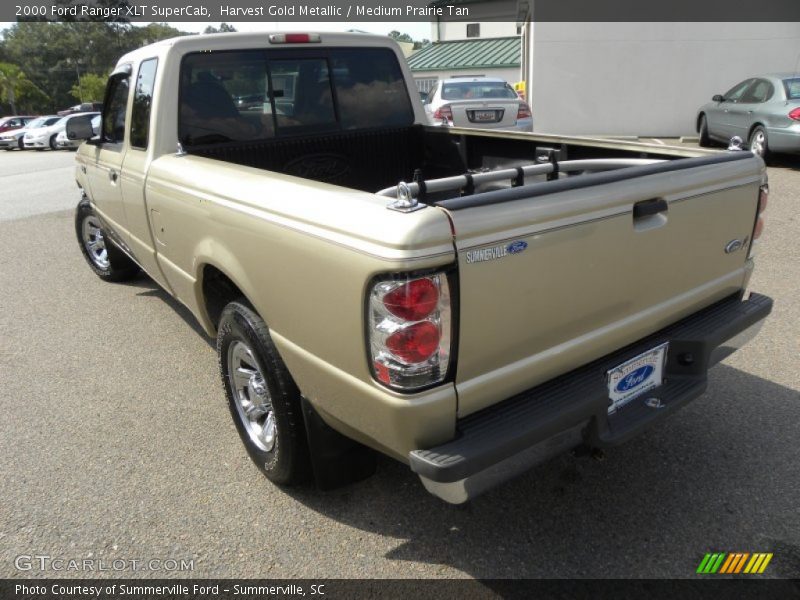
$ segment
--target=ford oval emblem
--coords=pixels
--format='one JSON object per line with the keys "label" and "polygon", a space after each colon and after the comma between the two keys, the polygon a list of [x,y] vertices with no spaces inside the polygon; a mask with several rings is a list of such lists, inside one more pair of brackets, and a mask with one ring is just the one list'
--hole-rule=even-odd
{"label": "ford oval emblem", "polygon": [[725,253],[728,254],[735,252],[742,248],[744,244],[740,239],[736,239],[729,241],[725,248]]}
{"label": "ford oval emblem", "polygon": [[521,240],[517,240],[509,244],[507,248],[508,253],[512,254],[516,254],[521,252],[525,250],[528,246],[527,242]]}
{"label": "ford oval emblem", "polygon": [[618,392],[623,393],[633,388],[647,380],[647,379],[654,371],[654,367],[651,365],[645,365],[633,371],[619,381],[615,389]]}

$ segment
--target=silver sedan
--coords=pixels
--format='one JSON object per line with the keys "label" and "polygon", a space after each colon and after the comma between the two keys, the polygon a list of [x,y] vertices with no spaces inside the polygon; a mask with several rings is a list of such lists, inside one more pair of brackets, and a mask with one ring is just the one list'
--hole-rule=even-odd
{"label": "silver sedan", "polygon": [[709,146],[714,140],[727,143],[735,135],[746,141],[750,151],[766,159],[770,152],[787,153],[800,153],[800,76],[789,74],[772,74],[747,79],[739,83],[725,93],[716,95],[698,111],[696,124],[701,146]]}

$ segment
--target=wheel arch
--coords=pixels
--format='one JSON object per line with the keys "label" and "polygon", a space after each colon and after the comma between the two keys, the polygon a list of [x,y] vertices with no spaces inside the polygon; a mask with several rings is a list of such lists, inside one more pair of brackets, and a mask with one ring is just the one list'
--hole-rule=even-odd
{"label": "wheel arch", "polygon": [[[224,308],[228,303],[242,297],[258,312],[252,300],[253,296],[250,283],[240,266],[226,251],[216,246],[212,254],[199,254],[196,263],[195,288],[196,303],[199,309],[199,319],[206,332],[215,337],[221,314]],[[266,320],[264,315],[259,315]]]}
{"label": "wheel arch", "polygon": [[707,117],[704,111],[700,111],[697,116],[696,119],[695,127],[697,134],[698,132],[699,134],[700,130],[701,119],[705,117],[707,121]]}
{"label": "wheel arch", "polygon": [[761,127],[765,132],[765,136],[766,134],[766,125],[762,123],[759,121],[753,123],[750,127],[748,131],[747,141],[749,142],[750,139],[754,131],[757,127]]}

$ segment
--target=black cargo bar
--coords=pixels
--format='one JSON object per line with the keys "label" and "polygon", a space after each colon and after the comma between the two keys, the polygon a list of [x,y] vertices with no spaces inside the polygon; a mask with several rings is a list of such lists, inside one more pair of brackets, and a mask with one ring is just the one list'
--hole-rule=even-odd
{"label": "black cargo bar", "polygon": [[718,155],[678,159],[650,165],[624,168],[606,172],[582,175],[501,190],[481,193],[476,195],[443,200],[435,203],[436,206],[453,211],[502,203],[520,199],[524,199],[594,186],[608,184],[640,177],[711,165],[720,164],[741,160],[751,159],[755,156],[750,151],[732,151]]}

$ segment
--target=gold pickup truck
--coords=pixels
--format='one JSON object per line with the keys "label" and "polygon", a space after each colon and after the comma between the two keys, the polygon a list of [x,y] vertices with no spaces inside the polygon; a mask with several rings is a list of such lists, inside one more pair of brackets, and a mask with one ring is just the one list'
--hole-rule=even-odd
{"label": "gold pickup truck", "polygon": [[[190,310],[210,336],[216,336],[220,371],[233,419],[250,456],[271,481],[289,485],[313,478],[322,489],[360,479],[373,472],[377,450],[409,465],[432,494],[459,504],[556,453],[576,448],[601,448],[622,442],[704,393],[708,369],[751,337],[771,310],[772,300],[747,290],[768,193],[763,161],[746,151],[717,152],[585,138],[429,126],[404,57],[390,39],[360,34],[275,33],[188,36],[144,47],[121,58],[108,83],[99,137],[93,135],[88,118],[69,121],[68,137],[86,141],[77,152],[76,176],[82,195],[76,214],[76,235],[89,265],[103,280],[121,281],[144,271]],[[487,102],[481,122],[495,109]]]}

